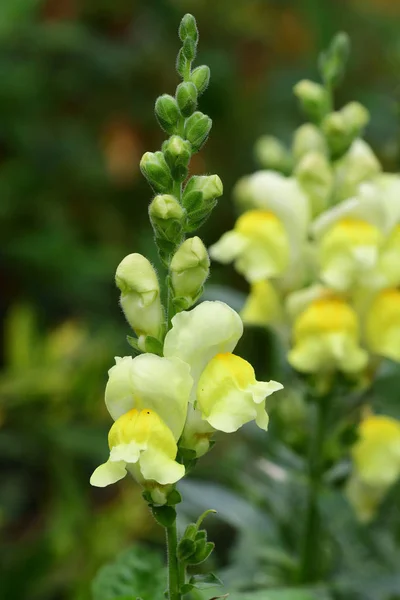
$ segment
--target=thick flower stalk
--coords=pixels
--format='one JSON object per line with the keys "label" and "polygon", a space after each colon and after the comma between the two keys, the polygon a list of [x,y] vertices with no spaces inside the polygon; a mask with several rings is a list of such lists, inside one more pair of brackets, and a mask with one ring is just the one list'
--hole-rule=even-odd
{"label": "thick flower stalk", "polygon": [[96,469],[91,478],[92,485],[102,487],[115,483],[129,474],[143,487],[144,495],[157,521],[166,528],[167,536],[169,572],[168,600],[178,600],[196,586],[196,576],[187,581],[186,566],[202,563],[212,551],[213,545],[199,528],[202,518],[188,527],[182,539],[177,538],[175,505],[181,501],[175,485],[210,447],[211,438],[216,431],[233,432],[252,420],[263,430],[268,428],[267,397],[283,387],[279,382],[258,382],[251,364],[232,353],[243,332],[242,320],[234,310],[222,302],[203,302],[192,308],[201,297],[210,266],[209,255],[201,239],[193,234],[207,219],[223,191],[222,182],[217,175],[189,177],[189,160],[206,142],[212,125],[211,118],[197,110],[198,99],[208,86],[210,72],[207,66],[192,67],[198,43],[198,33],[195,18],[188,14],[182,20],[179,30],[182,46],[177,59],[177,70],[182,80],[173,96],[164,93],[155,103],[155,113],[160,126],[170,136],[157,152],[145,152],[139,165],[155,194],[149,206],[149,215],[161,263],[166,270],[165,287],[149,260],[136,252],[121,260],[116,272],[116,284],[121,293],[120,304],[133,335],[127,338],[136,356],[117,357],[115,365],[110,369],[105,394],[106,406],[114,422],[108,435],[109,453],[107,460]]}

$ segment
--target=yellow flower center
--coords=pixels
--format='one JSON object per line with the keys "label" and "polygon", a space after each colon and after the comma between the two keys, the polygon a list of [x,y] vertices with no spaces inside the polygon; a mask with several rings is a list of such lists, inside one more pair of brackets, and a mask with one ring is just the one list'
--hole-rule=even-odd
{"label": "yellow flower center", "polygon": [[109,432],[108,440],[110,449],[121,444],[128,444],[133,441],[137,443],[146,443],[154,429],[158,427],[160,419],[156,413],[148,408],[140,411],[134,408],[117,419],[112,426]]}
{"label": "yellow flower center", "polygon": [[275,228],[280,231],[284,231],[282,224],[278,217],[273,212],[262,210],[250,210],[239,217],[235,226],[235,230],[240,233],[247,236],[261,236],[265,235],[265,228]]}
{"label": "yellow flower center", "polygon": [[219,353],[214,358],[215,363],[217,363],[219,368],[224,371],[227,375],[231,376],[238,386],[242,389],[246,388],[249,385],[256,382],[254,370],[252,366],[245,360],[231,353]]}
{"label": "yellow flower center", "polygon": [[334,225],[330,233],[350,242],[353,245],[378,245],[382,236],[378,228],[366,221],[356,218],[348,217],[340,220]]}
{"label": "yellow flower center", "polygon": [[326,297],[313,301],[297,319],[294,326],[294,335],[297,340],[305,336],[313,335],[322,333],[345,332],[357,336],[358,332],[358,324],[357,315],[349,305],[341,299],[336,297]]}

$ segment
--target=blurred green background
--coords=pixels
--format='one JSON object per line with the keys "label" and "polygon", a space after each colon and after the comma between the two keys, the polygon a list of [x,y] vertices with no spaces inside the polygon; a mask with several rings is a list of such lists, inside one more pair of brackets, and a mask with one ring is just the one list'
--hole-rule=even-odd
{"label": "blurred green background", "polygon": [[[268,132],[289,141],[292,130],[302,121],[291,90],[297,79],[316,76],[316,55],[339,29],[351,35],[353,49],[346,81],[339,94],[340,103],[355,99],[365,104],[373,117],[366,136],[388,171],[399,169],[400,40],[398,33],[400,2],[396,0],[0,0],[0,182],[2,361],[0,377],[0,553],[0,596],[9,600],[84,600],[90,598],[90,582],[99,566],[137,539],[158,547],[163,535],[152,522],[138,488],[128,481],[104,490],[91,489],[88,479],[94,467],[105,458],[109,419],[103,403],[103,389],[114,356],[130,353],[124,338],[127,332],[113,281],[116,265],[129,252],[142,252],[158,265],[147,215],[151,193],[137,166],[144,151],[158,149],[163,139],[152,112],[156,96],[174,91],[178,79],[173,66],[178,48],[177,27],[183,13],[190,11],[197,17],[200,33],[198,64],[209,64],[213,79],[199,107],[215,121],[208,145],[193,160],[192,173],[219,173],[225,185],[225,196],[200,234],[209,245],[233,224],[234,213],[230,199],[232,186],[239,177],[255,169],[252,147],[257,136]],[[210,478],[207,465],[214,464],[213,479],[241,490],[247,483],[237,479],[247,456],[246,443],[223,440],[214,456],[193,474],[195,478]],[[237,542],[237,520],[250,519],[256,532],[259,524],[250,503],[238,504],[224,522],[213,527],[220,565],[227,565],[229,551]],[[215,266],[210,282],[246,292],[246,285],[231,269]],[[249,496],[256,504],[265,491],[253,489]],[[196,506],[197,489],[195,480],[188,492]],[[214,503],[234,505],[222,494]],[[218,493],[217,486],[206,493]]]}

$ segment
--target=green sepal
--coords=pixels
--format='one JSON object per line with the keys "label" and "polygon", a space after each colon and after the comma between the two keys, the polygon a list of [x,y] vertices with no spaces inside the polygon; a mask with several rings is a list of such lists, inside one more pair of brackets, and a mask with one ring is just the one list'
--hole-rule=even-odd
{"label": "green sepal", "polygon": [[193,540],[195,540],[197,533],[198,529],[196,523],[191,523],[186,527],[183,538],[187,538]]}
{"label": "green sepal", "polygon": [[146,336],[145,341],[145,351],[149,353],[155,354],[159,356],[163,356],[163,345],[160,340],[151,336]]}
{"label": "green sepal", "polygon": [[168,494],[167,499],[167,505],[170,506],[174,506],[182,502],[182,497],[179,491],[175,488]]}
{"label": "green sepal", "polygon": [[193,585],[189,583],[185,583],[185,584],[181,586],[180,591],[182,595],[188,594],[189,593],[194,589],[194,585]]}
{"label": "green sepal", "polygon": [[182,200],[182,204],[186,209],[190,213],[197,210],[201,209],[203,202],[203,195],[201,191],[190,191],[183,194]]}
{"label": "green sepal", "polygon": [[190,68],[190,63],[187,59],[183,52],[183,49],[181,48],[178,53],[176,61],[176,69],[179,75],[183,78],[185,78],[186,74]]}
{"label": "green sepal", "polygon": [[175,523],[176,519],[176,513],[175,509],[171,506],[164,505],[162,506],[151,506],[152,513],[157,523],[166,528],[171,527]]}
{"label": "green sepal", "polygon": [[206,574],[198,574],[191,576],[190,581],[189,579],[189,584],[193,585],[197,589],[206,589],[211,587],[215,587],[223,585],[221,580],[213,573]]}
{"label": "green sepal", "polygon": [[195,542],[191,539],[184,536],[180,541],[177,548],[177,555],[179,560],[183,562],[188,562],[190,565],[190,560],[196,551],[196,546]]}
{"label": "green sepal", "polygon": [[196,541],[203,541],[204,543],[207,542],[207,534],[206,530],[202,529],[197,531],[195,538]]}
{"label": "green sepal", "polygon": [[151,492],[149,490],[145,490],[142,492],[142,496],[145,501],[150,505],[152,505],[153,501],[151,496]]}
{"label": "green sepal", "polygon": [[196,549],[194,555],[190,559],[189,564],[193,565],[197,565],[207,560],[210,555],[215,548],[215,544],[213,542],[209,542],[203,543],[205,541],[201,540],[196,543]]}
{"label": "green sepal", "polygon": [[128,343],[132,348],[135,352],[132,354],[137,355],[142,353],[142,351],[138,345],[138,339],[132,336],[128,335],[126,337]]}

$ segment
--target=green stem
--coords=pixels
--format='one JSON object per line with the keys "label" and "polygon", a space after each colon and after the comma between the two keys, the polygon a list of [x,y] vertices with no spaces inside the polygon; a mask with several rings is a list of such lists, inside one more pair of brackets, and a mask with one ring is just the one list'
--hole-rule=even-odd
{"label": "green stem", "polygon": [[166,528],[168,563],[168,600],[181,600],[179,567],[177,555],[177,534],[176,523]]}
{"label": "green stem", "polygon": [[310,583],[318,580],[320,575],[321,561],[321,525],[318,507],[318,500],[323,472],[323,449],[326,430],[327,410],[329,406],[329,399],[326,395],[325,397],[313,398],[314,420],[311,427],[308,464],[308,490],[303,542],[301,551],[300,576],[300,581]]}

